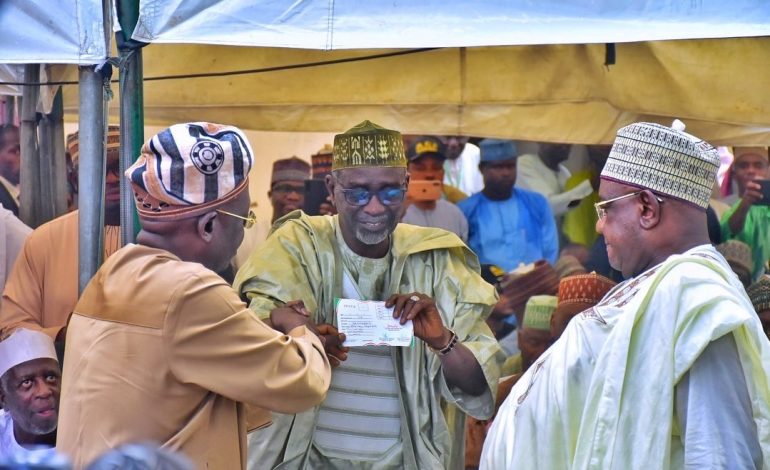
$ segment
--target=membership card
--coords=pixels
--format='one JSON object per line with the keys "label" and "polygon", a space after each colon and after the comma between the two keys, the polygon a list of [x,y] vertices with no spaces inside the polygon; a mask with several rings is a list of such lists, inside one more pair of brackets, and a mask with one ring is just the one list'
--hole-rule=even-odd
{"label": "membership card", "polygon": [[336,306],[336,314],[338,330],[346,335],[344,346],[350,347],[378,345],[395,346],[411,346],[414,334],[412,321],[407,321],[404,325],[400,324],[398,319],[393,318],[393,307],[385,308],[385,302],[379,301],[362,301],[354,299],[337,299]]}

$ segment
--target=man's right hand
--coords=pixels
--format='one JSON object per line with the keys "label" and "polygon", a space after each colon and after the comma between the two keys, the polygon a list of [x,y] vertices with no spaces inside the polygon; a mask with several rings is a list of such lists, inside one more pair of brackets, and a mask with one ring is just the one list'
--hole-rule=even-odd
{"label": "man's right hand", "polygon": [[758,201],[763,198],[761,186],[757,181],[748,181],[741,199],[747,205],[753,205]]}
{"label": "man's right hand", "polygon": [[349,347],[341,346],[345,340],[345,335],[337,330],[337,328],[329,324],[319,324],[317,327],[317,333],[323,344],[330,363],[333,368],[339,366],[340,362],[346,360]]}
{"label": "man's right hand", "polygon": [[310,319],[310,313],[304,305],[302,300],[288,301],[284,306],[273,309],[270,314],[270,323],[273,328],[285,334],[299,326],[306,326],[316,333],[315,327]]}

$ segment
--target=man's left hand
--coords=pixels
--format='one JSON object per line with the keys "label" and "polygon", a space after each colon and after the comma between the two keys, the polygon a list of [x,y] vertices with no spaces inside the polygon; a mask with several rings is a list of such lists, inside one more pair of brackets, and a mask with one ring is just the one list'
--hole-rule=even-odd
{"label": "man's left hand", "polygon": [[444,325],[434,300],[425,294],[415,292],[408,294],[395,294],[386,301],[385,307],[394,307],[393,318],[399,319],[401,324],[405,324],[409,320],[413,321],[414,334],[434,349],[441,349],[447,346],[452,337],[451,333]]}

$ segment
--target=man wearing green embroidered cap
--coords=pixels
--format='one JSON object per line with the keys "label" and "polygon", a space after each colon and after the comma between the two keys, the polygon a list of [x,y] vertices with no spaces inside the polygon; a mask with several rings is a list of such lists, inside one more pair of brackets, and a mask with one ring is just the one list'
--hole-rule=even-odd
{"label": "man wearing green embroidered cap", "polygon": [[[343,361],[333,373],[333,383],[325,401],[317,409],[295,415],[273,414],[274,425],[250,435],[250,468],[286,468],[433,469],[456,468],[462,466],[464,413],[487,419],[494,412],[494,398],[502,355],[492,333],[484,322],[496,300],[495,290],[480,277],[478,260],[456,235],[442,230],[398,224],[408,180],[402,137],[399,133],[365,121],[334,139],[332,174],[326,177],[326,186],[339,215],[310,217],[297,212],[279,220],[271,236],[238,272],[234,287],[250,301],[250,308],[261,318],[282,301],[301,299],[321,329],[335,326],[334,298],[385,301],[400,321],[412,320],[416,339],[411,347],[366,346],[346,349],[339,357]],[[442,414],[442,405],[447,405],[446,418]]]}
{"label": "man wearing green embroidered cap", "polygon": [[545,351],[551,345],[550,324],[552,315],[557,305],[558,300],[556,296],[544,295],[530,297],[526,304],[522,326],[518,332],[518,344],[521,351],[522,365],[522,371],[526,371]]}
{"label": "man wearing green embroidered cap", "polygon": [[652,123],[637,123],[620,128],[600,178],[597,231],[606,238],[609,263],[628,279],[613,288],[595,305],[572,318],[561,336],[519,380],[501,407],[487,437],[481,459],[481,469],[545,468],[600,469],[770,469],[770,347],[744,288],[722,255],[710,244],[705,216],[720,160],[714,148],[706,142],[685,132],[681,121],[670,127]]}

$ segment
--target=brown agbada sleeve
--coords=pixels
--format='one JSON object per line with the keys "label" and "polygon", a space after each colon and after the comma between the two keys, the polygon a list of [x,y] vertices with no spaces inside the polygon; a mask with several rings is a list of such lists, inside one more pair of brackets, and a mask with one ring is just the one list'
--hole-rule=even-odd
{"label": "brown agbada sleeve", "polygon": [[[4,337],[12,331],[20,327],[41,331],[55,339],[57,335],[66,322],[69,314],[77,299],[77,290],[71,295],[66,295],[71,288],[69,279],[60,279],[58,285],[44,286],[45,270],[45,253],[49,248],[40,246],[43,241],[33,235],[28,239],[19,255],[7,280],[0,307],[0,337]],[[50,291],[55,291],[62,297],[72,297],[69,312],[57,311],[50,316],[58,317],[49,319],[49,325],[44,327],[43,310],[44,312],[43,299],[45,287]],[[56,284],[56,279],[48,279],[51,283]],[[77,264],[73,272],[77,278]],[[60,256],[71,257],[63,252]]]}
{"label": "brown agbada sleeve", "polygon": [[[174,297],[164,327],[165,342],[171,370],[180,381],[196,384],[232,400],[284,413],[297,413],[316,405],[324,399],[331,380],[331,369],[322,345],[318,338],[304,327],[297,327],[286,335],[274,330],[258,319],[239,299],[227,285],[198,278],[192,282],[184,282],[189,288]],[[228,306],[229,314],[223,314],[224,306]]]}

